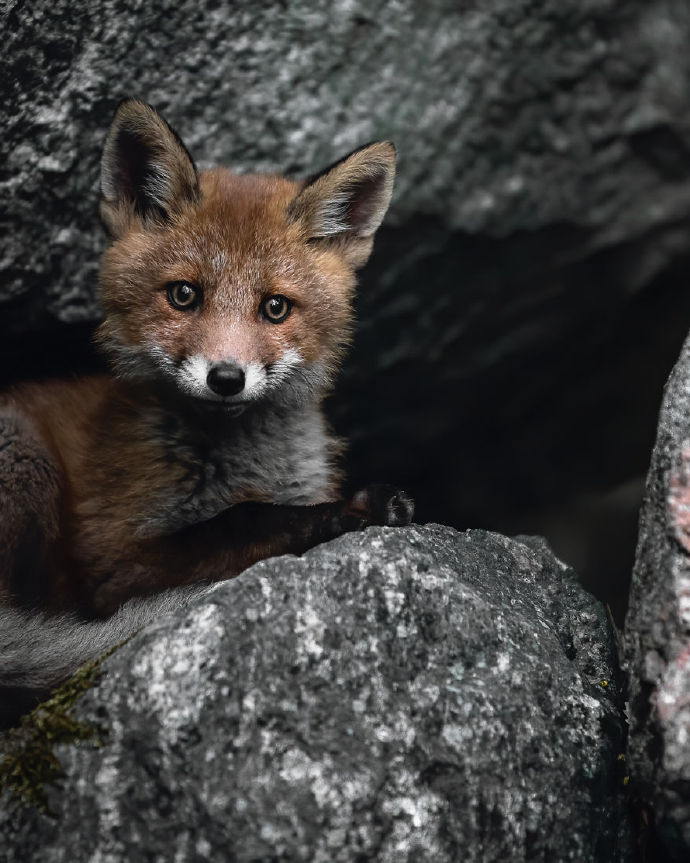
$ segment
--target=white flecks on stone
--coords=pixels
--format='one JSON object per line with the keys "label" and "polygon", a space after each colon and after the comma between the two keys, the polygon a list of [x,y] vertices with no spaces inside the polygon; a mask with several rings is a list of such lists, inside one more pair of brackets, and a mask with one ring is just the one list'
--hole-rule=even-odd
{"label": "white flecks on stone", "polygon": [[[146,709],[153,711],[160,716],[161,726],[174,742],[184,727],[197,724],[208,692],[200,684],[204,677],[202,668],[207,662],[209,648],[222,642],[225,633],[220,610],[214,603],[191,609],[188,613],[187,622],[192,631],[203,633],[203,638],[190,638],[184,628],[168,632],[166,636],[152,641],[149,651],[139,654],[133,663],[132,672],[135,677],[147,681],[146,693],[147,701]],[[190,697],[181,698],[181,693],[186,691]]]}
{"label": "white flecks on stone", "polygon": [[501,673],[507,671],[510,666],[510,655],[506,652],[499,652],[496,657],[496,669]]}
{"label": "white flecks on stone", "polygon": [[322,656],[324,649],[322,643],[325,630],[325,622],[317,616],[313,609],[307,608],[303,613],[299,615],[295,625],[295,631],[298,637],[299,646],[307,655],[317,659]]}

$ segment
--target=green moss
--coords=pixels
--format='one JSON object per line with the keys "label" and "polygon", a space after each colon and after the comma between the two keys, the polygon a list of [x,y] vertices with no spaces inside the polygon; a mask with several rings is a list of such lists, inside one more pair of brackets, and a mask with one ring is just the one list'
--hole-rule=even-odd
{"label": "green moss", "polygon": [[18,803],[40,807],[43,811],[48,811],[45,785],[60,778],[63,774],[62,765],[52,749],[58,744],[79,741],[89,741],[96,746],[102,745],[104,730],[75,719],[69,712],[80,696],[96,683],[100,674],[99,667],[104,659],[121,645],[116,645],[101,657],[85,665],[55,691],[51,697],[22,718],[19,725],[7,732],[0,749],[0,792],[7,790]]}

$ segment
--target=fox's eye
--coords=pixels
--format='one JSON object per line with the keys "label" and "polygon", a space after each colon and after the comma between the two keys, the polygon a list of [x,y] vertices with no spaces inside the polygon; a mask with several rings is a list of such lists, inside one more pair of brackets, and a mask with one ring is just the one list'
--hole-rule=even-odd
{"label": "fox's eye", "polygon": [[167,296],[170,303],[175,309],[187,311],[196,308],[199,304],[201,296],[201,290],[197,287],[185,281],[178,281],[167,284]]}
{"label": "fox's eye", "polygon": [[290,313],[292,306],[291,300],[282,295],[273,295],[264,300],[261,307],[261,313],[267,320],[273,323],[280,323],[284,321]]}

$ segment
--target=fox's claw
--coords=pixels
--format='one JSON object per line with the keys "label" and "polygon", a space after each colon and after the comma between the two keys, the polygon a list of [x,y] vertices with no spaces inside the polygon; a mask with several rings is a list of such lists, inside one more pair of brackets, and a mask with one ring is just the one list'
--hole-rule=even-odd
{"label": "fox's claw", "polygon": [[354,494],[347,506],[346,512],[360,519],[365,523],[361,526],[372,525],[401,526],[409,524],[412,520],[414,513],[414,500],[403,491],[393,486],[382,484],[372,484]]}

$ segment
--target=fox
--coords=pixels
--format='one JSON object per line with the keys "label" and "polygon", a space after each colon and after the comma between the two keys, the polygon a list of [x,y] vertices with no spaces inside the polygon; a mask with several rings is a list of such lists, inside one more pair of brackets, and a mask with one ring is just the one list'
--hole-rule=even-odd
{"label": "fox", "polygon": [[5,726],[41,700],[84,663],[221,580],[233,578],[261,559],[283,554],[300,554],[322,542],[369,525],[407,525],[415,514],[413,498],[395,486],[372,484],[343,497],[342,442],[330,429],[323,408],[352,337],[356,273],[368,259],[391,198],[396,165],[396,148],[388,141],[369,142],[301,182],[278,174],[242,174],[220,167],[199,171],[181,138],[152,106],[130,97],[119,104],[106,136],[101,158],[100,215],[108,237],[98,276],[103,318],[94,336],[108,369],[78,378],[20,382],[0,394],[0,720]]}

